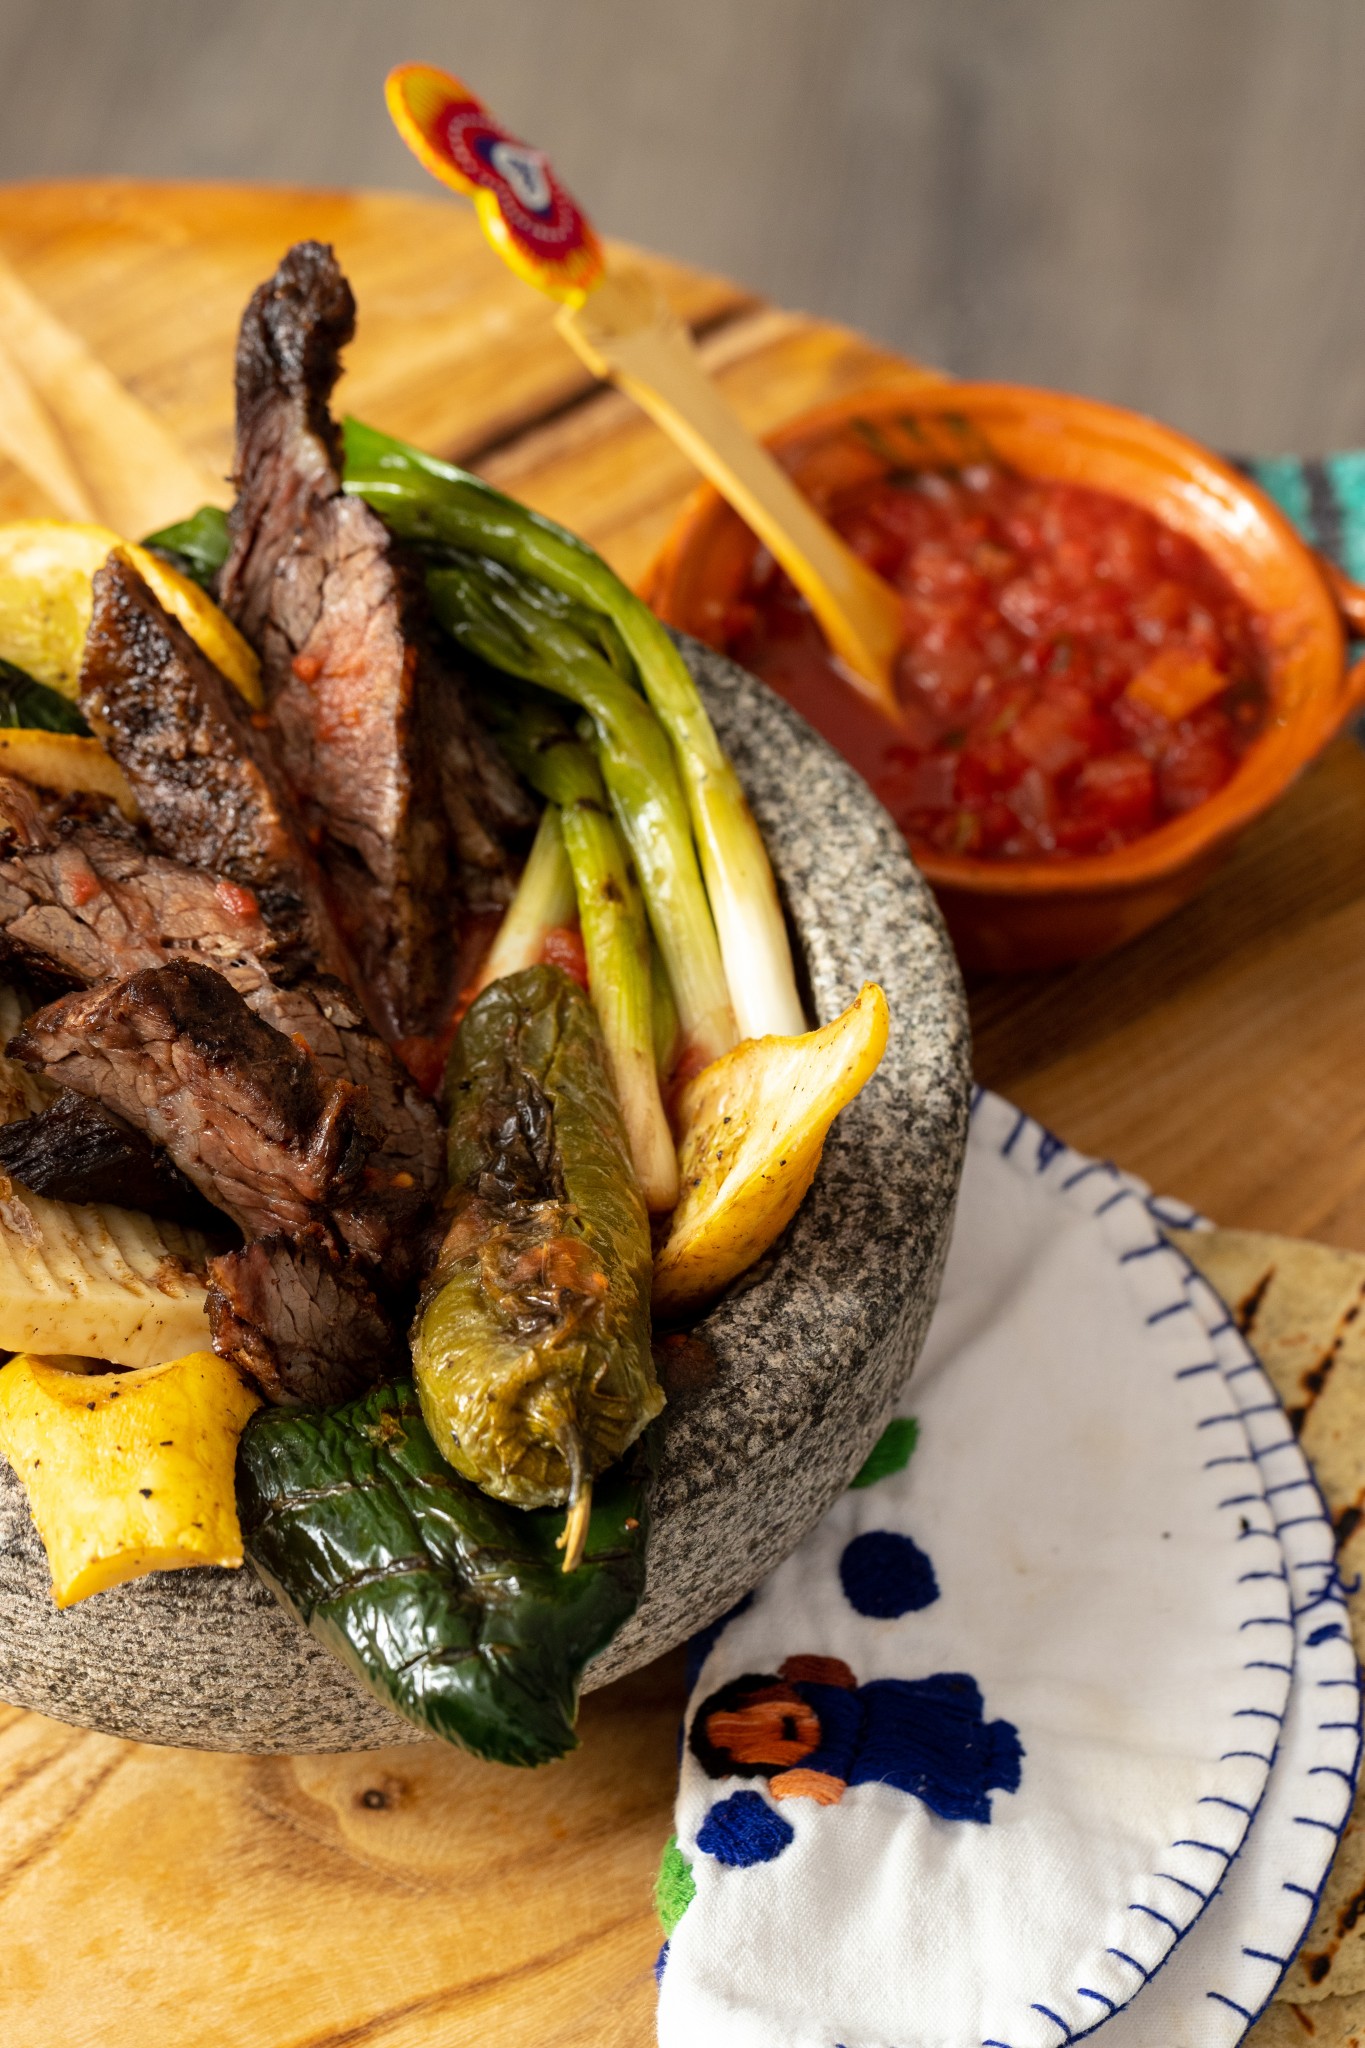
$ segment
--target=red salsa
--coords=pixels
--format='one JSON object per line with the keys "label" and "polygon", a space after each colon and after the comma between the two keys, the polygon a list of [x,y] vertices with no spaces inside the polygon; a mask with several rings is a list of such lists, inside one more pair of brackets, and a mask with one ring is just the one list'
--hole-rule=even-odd
{"label": "red salsa", "polygon": [[1200,548],[1138,507],[1102,491],[1030,478],[985,463],[955,471],[907,472],[860,485],[823,508],[857,553],[903,594],[904,631],[894,679],[903,717],[898,731],[838,676],[807,606],[762,550],[723,633],[730,652],[778,691],[858,767],[911,840],[940,851],[1005,860],[1097,853],[1122,845],[1204,802],[1228,780],[1267,716],[1266,658],[1255,616]]}

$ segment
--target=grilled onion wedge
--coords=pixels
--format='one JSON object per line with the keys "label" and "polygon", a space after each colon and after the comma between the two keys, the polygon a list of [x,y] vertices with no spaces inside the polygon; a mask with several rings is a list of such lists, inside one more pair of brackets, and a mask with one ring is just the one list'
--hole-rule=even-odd
{"label": "grilled onion wedge", "polygon": [[680,1197],[667,1238],[655,1260],[652,1303],[655,1316],[671,1320],[704,1304],[761,1257],[789,1222],[812,1182],[830,1125],[876,1071],[887,1041],[890,1013],[882,989],[868,982],[848,1010],[823,1028],[798,1036],[769,1036],[747,1040],[701,1071],[683,1090],[678,1106],[682,1132],[679,1150]]}
{"label": "grilled onion wedge", "polygon": [[[209,1345],[204,1274],[210,1247],[201,1233],[114,1206],[69,1204],[37,1196],[0,1173],[0,1350],[95,1357],[135,1369],[159,1364]],[[0,1123],[42,1111],[52,1090],[0,1050]],[[19,1030],[25,1008],[15,991],[0,986],[0,1049]]]}

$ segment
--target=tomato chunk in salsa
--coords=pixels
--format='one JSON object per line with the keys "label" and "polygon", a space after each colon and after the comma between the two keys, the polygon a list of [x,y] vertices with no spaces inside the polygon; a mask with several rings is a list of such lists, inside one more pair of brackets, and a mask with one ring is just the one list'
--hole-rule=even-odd
{"label": "tomato chunk in salsa", "polygon": [[1119,847],[1203,802],[1226,783],[1267,717],[1267,660],[1254,615],[1202,549],[1140,508],[1098,490],[1029,478],[985,462],[959,470],[906,472],[859,485],[823,509],[858,554],[903,594],[904,632],[894,678],[903,720],[896,730],[838,675],[808,608],[769,556],[760,550],[738,602],[727,609],[721,636],[734,657],[767,681],[854,763],[912,841],[937,850],[1003,860],[1097,853]]}

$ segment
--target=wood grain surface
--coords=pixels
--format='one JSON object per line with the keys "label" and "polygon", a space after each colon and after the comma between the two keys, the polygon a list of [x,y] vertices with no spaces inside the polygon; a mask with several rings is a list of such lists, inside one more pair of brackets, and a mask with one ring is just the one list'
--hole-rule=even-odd
{"label": "wood grain surface", "polygon": [[[352,1757],[260,1760],[152,1750],[0,1710],[0,2037],[8,2048],[168,2048],[203,2039],[225,2048],[474,2048],[643,2048],[652,2038],[653,1878],[669,1827],[682,1671],[669,1660],[587,1702],[576,1756],[525,1778],[433,1748]],[[331,237],[357,288],[361,325],[339,400],[376,423],[462,459],[584,532],[630,577],[641,575],[693,478],[670,446],[622,398],[596,389],[552,329],[550,308],[506,274],[457,205],[384,196],[101,183],[0,189],[0,252],[201,458],[222,471],[229,461],[231,340],[244,298],[299,234]],[[1365,987],[1365,757],[1343,740],[1238,850],[1220,878],[1180,916],[1114,958],[1047,979],[984,983],[972,990],[980,1073],[1082,1147],[1115,1157],[1224,1221],[1365,1247],[1365,1081],[1358,1046]],[[900,366],[856,334],[772,310],[723,282],[660,264],[663,285],[704,335],[707,358],[743,415],[759,428]],[[0,468],[0,516],[45,510],[14,471]]]}

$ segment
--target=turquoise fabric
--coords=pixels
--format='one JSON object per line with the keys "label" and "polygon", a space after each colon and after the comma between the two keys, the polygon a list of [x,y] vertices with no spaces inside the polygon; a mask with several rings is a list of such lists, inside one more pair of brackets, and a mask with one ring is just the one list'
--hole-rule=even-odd
{"label": "turquoise fabric", "polygon": [[[1308,542],[1338,564],[1353,581],[1365,583],[1365,450],[1351,450],[1313,459],[1284,456],[1248,459],[1240,465],[1269,495]],[[1365,715],[1363,711],[1348,728],[1359,743],[1365,746]],[[1352,652],[1360,653],[1360,642]]]}
{"label": "turquoise fabric", "polygon": [[1336,561],[1353,580],[1365,582],[1365,450],[1352,450],[1310,460],[1289,456],[1253,458],[1241,465],[1285,513],[1306,540]]}
{"label": "turquoise fabric", "polygon": [[1347,451],[1326,458],[1322,465],[1337,508],[1338,545],[1335,551],[1342,567],[1353,580],[1365,582],[1365,451]]}
{"label": "turquoise fabric", "polygon": [[1265,458],[1245,466],[1280,509],[1303,534],[1311,534],[1312,505],[1303,461],[1295,456]]}

